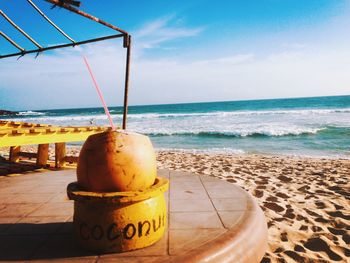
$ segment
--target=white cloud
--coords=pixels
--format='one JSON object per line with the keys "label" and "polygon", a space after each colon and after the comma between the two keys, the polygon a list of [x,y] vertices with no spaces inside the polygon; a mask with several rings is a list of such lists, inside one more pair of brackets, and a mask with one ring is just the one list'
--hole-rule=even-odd
{"label": "white cloud", "polygon": [[171,15],[153,21],[146,24],[142,27],[134,32],[134,38],[137,45],[138,49],[147,49],[159,47],[162,43],[177,39],[196,36],[202,32],[205,28],[190,28],[182,26],[177,25],[176,15]]}
{"label": "white cloud", "polygon": [[[218,51],[213,59],[213,50],[208,49],[203,52],[200,59],[194,60],[188,57],[153,59],[141,55],[144,50],[151,47],[160,48],[163,43],[186,37],[194,37],[201,33],[204,28],[188,28],[177,23],[175,15],[150,22],[135,32],[135,38],[131,69],[130,104],[151,104],[181,102],[231,100],[265,98],[311,96],[350,94],[350,77],[349,70],[350,52],[347,47],[340,44],[331,46],[293,42],[285,44],[282,51],[278,48],[266,50],[258,53],[253,51],[232,53],[232,46]],[[25,109],[101,106],[100,102],[84,64],[80,53],[85,54],[88,58],[97,80],[104,93],[108,105],[121,105],[123,99],[125,52],[120,43],[114,40],[88,45],[79,48],[59,50],[55,55],[42,54],[36,59],[32,56],[26,56],[17,61],[13,59],[2,60],[0,64],[0,108]]]}
{"label": "white cloud", "polygon": [[[346,49],[338,49],[337,51],[279,52],[258,57],[253,54],[238,54],[224,58],[188,62],[180,59],[163,59],[153,60],[140,57],[133,59],[131,71],[130,104],[152,104],[178,102],[230,100],[279,97],[288,97],[349,94],[350,90],[350,78],[348,62],[350,58],[350,51]],[[87,71],[79,54],[68,51],[58,57],[50,55],[43,55],[36,60],[29,56],[22,58],[20,62],[12,60],[0,65],[0,109],[5,102],[6,108],[12,107],[23,109],[101,106]],[[116,47],[115,43],[106,43],[83,48],[109,105],[121,105],[123,97],[125,50]],[[6,101],[1,101],[1,96],[4,100],[6,94]],[[7,92],[3,96],[1,92]]]}
{"label": "white cloud", "polygon": [[254,54],[250,53],[248,54],[239,54],[231,56],[218,58],[207,60],[200,60],[193,63],[199,65],[212,64],[219,64],[232,65],[246,63],[252,61],[254,58]]}
{"label": "white cloud", "polygon": [[283,43],[282,46],[283,48],[292,49],[303,49],[307,47],[307,44],[303,43],[293,42],[289,43]]}
{"label": "white cloud", "polygon": [[[149,103],[162,103],[177,101],[187,102],[192,101],[204,101],[227,100],[259,98],[284,97],[312,96],[345,94],[349,94],[350,88],[350,77],[348,73],[348,62],[350,58],[350,52],[346,50],[336,52],[324,53],[289,55],[285,53],[275,54],[262,58],[256,58],[243,63],[233,64],[229,61],[220,63],[193,63],[169,62],[155,63],[143,61],[138,65],[143,71],[134,82],[135,88],[138,89],[138,93],[142,93],[141,87],[152,90],[154,95],[149,96]],[[142,83],[152,83],[148,88]],[[133,97],[137,99],[136,92]]]}

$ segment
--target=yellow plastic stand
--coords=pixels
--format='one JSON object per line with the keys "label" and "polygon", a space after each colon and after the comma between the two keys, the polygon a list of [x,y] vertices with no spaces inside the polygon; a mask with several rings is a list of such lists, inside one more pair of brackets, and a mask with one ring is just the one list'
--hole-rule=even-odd
{"label": "yellow plastic stand", "polygon": [[101,253],[129,251],[149,246],[156,242],[163,236],[167,223],[167,216],[166,205],[163,193],[168,190],[169,184],[168,179],[157,177],[154,185],[147,189],[142,191],[118,192],[112,192],[104,193],[81,191],[77,183],[72,183],[68,185],[67,192],[70,199],[74,201],[74,233],[77,240],[81,247],[92,251]]}

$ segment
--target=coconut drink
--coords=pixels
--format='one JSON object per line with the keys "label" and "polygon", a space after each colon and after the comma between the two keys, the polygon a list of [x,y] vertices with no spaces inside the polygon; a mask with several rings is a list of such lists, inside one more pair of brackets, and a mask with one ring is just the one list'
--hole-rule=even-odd
{"label": "coconut drink", "polygon": [[80,153],[77,170],[77,181],[68,185],[67,192],[70,199],[74,201],[74,235],[79,245],[87,250],[102,253],[130,251],[151,245],[163,237],[167,224],[167,214],[164,193],[168,190],[169,182],[166,178],[157,177],[156,156],[150,139],[146,136],[136,133],[123,130],[111,131],[91,135],[84,144]]}
{"label": "coconut drink", "polygon": [[146,136],[136,133],[121,130],[117,131],[109,131],[93,135],[88,138],[84,144],[80,153],[77,169],[77,178],[79,186],[83,189],[89,191],[103,192],[118,191],[131,191],[144,190],[154,184],[157,172],[156,165],[156,156],[150,139]]}
{"label": "coconut drink", "polygon": [[[74,201],[73,229],[76,241],[82,247],[88,250],[100,253],[121,252],[143,248],[151,245],[163,237],[167,224],[167,212],[164,194],[169,188],[169,179],[157,177],[156,156],[150,139],[144,135],[123,130],[116,130],[111,116],[86,58],[84,60],[101,101],[110,124],[111,130],[101,133],[92,135],[85,141],[79,156],[77,170],[77,181],[68,185],[67,190],[68,197]],[[123,129],[126,129],[126,115],[123,115]]]}

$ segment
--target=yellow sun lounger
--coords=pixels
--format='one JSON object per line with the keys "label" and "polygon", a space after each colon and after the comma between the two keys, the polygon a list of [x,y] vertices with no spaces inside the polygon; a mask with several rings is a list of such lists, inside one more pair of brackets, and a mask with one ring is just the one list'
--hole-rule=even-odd
{"label": "yellow sun lounger", "polygon": [[[39,166],[43,166],[47,165],[49,144],[51,143],[55,143],[55,167],[59,168],[63,166],[65,162],[73,162],[77,161],[77,157],[66,156],[66,142],[85,141],[90,135],[102,132],[111,128],[107,127],[92,126],[80,127],[64,127],[41,124],[37,124],[21,122],[7,121],[0,121],[0,147],[10,147],[10,161],[18,161],[20,157],[25,157],[36,158],[36,164]],[[20,152],[20,150],[22,145],[35,145],[38,144],[38,149],[37,153]]]}

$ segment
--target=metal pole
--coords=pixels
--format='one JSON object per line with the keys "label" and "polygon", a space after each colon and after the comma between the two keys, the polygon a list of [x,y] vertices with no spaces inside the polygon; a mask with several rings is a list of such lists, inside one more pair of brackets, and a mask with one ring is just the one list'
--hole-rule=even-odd
{"label": "metal pole", "polygon": [[28,39],[35,45],[40,49],[43,47],[40,45],[31,37],[23,30],[16,24],[1,10],[0,9],[0,14],[14,27]]}
{"label": "metal pole", "polygon": [[129,38],[128,39],[128,40],[123,42],[127,42],[128,44],[127,48],[126,61],[125,83],[124,97],[123,116],[123,123],[122,128],[125,129],[126,129],[127,116],[128,110],[128,98],[129,80],[130,65],[131,51],[131,36],[124,36]]}
{"label": "metal pole", "polygon": [[[117,27],[98,18],[73,7],[68,4],[64,3],[63,1],[57,0],[44,0],[55,5],[57,5],[75,13],[85,17],[89,19],[104,25],[112,29],[120,32],[127,35],[129,33]],[[124,47],[126,47],[125,45]]]}
{"label": "metal pole", "polygon": [[70,37],[54,23],[35,5],[31,0],[27,0],[27,1],[41,16],[55,28],[64,36],[69,40],[74,43],[76,42]]}
{"label": "metal pole", "polygon": [[26,51],[24,50],[26,49],[24,49],[20,46],[14,41],[4,33],[1,31],[0,30],[0,35],[1,35],[9,42],[18,49],[22,51],[20,54],[21,54]]}
{"label": "metal pole", "polygon": [[[43,52],[49,50],[57,49],[62,48],[76,46],[91,43],[105,40],[123,37],[126,35],[122,34],[117,34],[115,35],[107,36],[98,38],[81,41],[73,43],[57,45],[48,47],[40,48],[42,49],[29,50],[27,51],[23,49],[23,50],[24,51],[15,53],[4,55],[0,55],[0,59],[10,57],[28,54],[33,53]],[[4,34],[1,31],[0,30],[0,35]],[[19,45],[17,48],[20,49]],[[6,39],[9,41],[11,40]]]}
{"label": "metal pole", "polygon": [[[124,48],[127,48],[126,63],[125,84],[124,97],[123,116],[123,120],[122,129],[126,129],[127,114],[128,108],[128,97],[129,77],[130,67],[131,45],[131,37],[128,32],[119,28],[96,17],[75,8],[61,0],[44,0],[46,1],[53,4],[64,8],[70,11],[80,15],[84,17],[99,23],[112,29],[122,33],[124,34],[124,40],[123,44]],[[29,1],[31,0],[26,0]]]}

